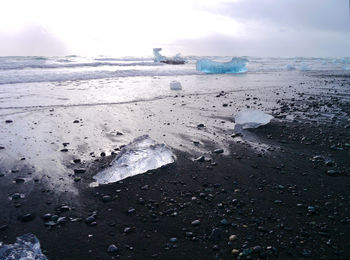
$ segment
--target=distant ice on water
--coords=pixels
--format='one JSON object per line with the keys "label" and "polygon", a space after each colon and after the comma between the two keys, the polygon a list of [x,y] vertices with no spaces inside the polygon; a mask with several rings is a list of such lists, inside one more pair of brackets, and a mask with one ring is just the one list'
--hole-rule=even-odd
{"label": "distant ice on water", "polygon": [[154,62],[159,62],[163,63],[176,65],[180,64],[184,64],[186,62],[184,58],[183,57],[182,58],[180,53],[177,54],[173,57],[166,57],[160,54],[160,51],[163,49],[161,48],[154,48],[153,50],[154,58]]}
{"label": "distant ice on water", "polygon": [[268,124],[274,117],[259,110],[246,110],[240,112],[236,114],[235,119],[236,128],[240,129],[256,128],[260,126]]}
{"label": "distant ice on water", "polygon": [[295,66],[294,66],[290,64],[289,63],[286,67],[287,70],[289,71],[296,70]]}
{"label": "distant ice on water", "polygon": [[97,184],[105,184],[117,182],[128,177],[144,173],[150,170],[159,168],[172,163],[175,161],[175,156],[169,148],[164,144],[158,144],[146,134],[135,139],[130,143],[124,147],[114,160],[112,161],[111,166],[101,171],[93,177],[96,180]]}
{"label": "distant ice on water", "polygon": [[6,244],[2,245],[0,242],[0,259],[8,260],[12,259],[27,260],[49,260],[42,252],[40,248],[40,243],[36,236],[30,233],[17,237],[15,244]]}
{"label": "distant ice on water", "polygon": [[227,62],[218,62],[206,59],[201,59],[197,61],[196,66],[197,71],[199,71],[211,74],[215,74],[236,73],[243,73],[247,71],[246,65],[248,61],[247,59],[234,57],[231,61]]}

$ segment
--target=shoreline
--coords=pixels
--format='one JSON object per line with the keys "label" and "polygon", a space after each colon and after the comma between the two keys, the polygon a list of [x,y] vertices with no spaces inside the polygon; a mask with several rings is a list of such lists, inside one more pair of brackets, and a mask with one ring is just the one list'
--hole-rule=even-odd
{"label": "shoreline", "polygon": [[[6,210],[0,210],[0,241],[13,244],[15,237],[31,232],[39,238],[43,252],[50,259],[138,259],[142,258],[165,259],[229,259],[242,253],[242,258],[290,258],[345,259],[350,256],[349,204],[348,197],[350,169],[349,96],[349,79],[329,76],[323,88],[317,85],[325,79],[307,79],[311,82],[299,90],[300,83],[292,86],[276,87],[265,91],[234,93],[217,92],[209,96],[191,97],[179,95],[168,100],[152,101],[142,105],[128,104],[117,109],[107,106],[99,111],[95,108],[85,111],[74,110],[28,112],[34,133],[45,132],[44,139],[57,141],[53,146],[57,151],[56,162],[44,161],[44,165],[61,167],[61,161],[66,167],[67,176],[39,175],[29,162],[34,156],[21,161],[21,156],[8,162],[2,158],[0,165],[2,173],[0,197]],[[176,154],[177,160],[173,165],[129,178],[117,183],[100,186],[92,189],[87,187],[95,173],[108,164],[120,147],[135,136],[149,133],[159,141],[164,139]],[[244,132],[243,137],[232,137],[234,124],[231,115],[237,109],[238,103],[240,109],[255,106],[262,110],[271,111],[276,119],[267,125]],[[68,218],[53,227],[46,226],[42,216],[48,213]],[[62,121],[60,133],[50,127],[49,120]],[[17,201],[9,200],[9,196],[15,192],[24,193],[26,197]],[[33,220],[22,222],[16,218],[27,213],[33,214]],[[198,162],[192,161],[199,155],[212,158],[211,162]],[[87,115],[94,111],[95,116],[104,116],[95,122],[89,121]],[[107,253],[107,247],[113,243],[120,249],[115,253]],[[87,223],[86,219],[93,214],[96,224]],[[73,174],[76,168],[87,169],[83,174]],[[132,121],[129,116],[139,122],[131,133]],[[12,183],[16,178],[24,176],[24,183]],[[16,117],[12,126],[6,125],[7,130],[19,125]],[[224,154],[212,153],[217,148],[224,148]],[[0,153],[8,153],[8,145],[0,143],[4,148]],[[111,126],[111,122],[119,116],[122,121]],[[110,143],[99,138],[102,133],[110,139]],[[102,141],[96,144],[84,145],[94,139]],[[198,129],[197,123],[204,123],[204,129]],[[68,152],[61,152],[66,141]],[[44,146],[32,147],[34,153]],[[77,158],[81,159],[81,163],[72,163]],[[87,130],[97,128],[92,134]],[[6,137],[6,129],[0,133]],[[193,145],[193,141],[198,141],[199,145]],[[117,130],[124,134],[118,136]],[[110,196],[107,202],[104,196]]]}

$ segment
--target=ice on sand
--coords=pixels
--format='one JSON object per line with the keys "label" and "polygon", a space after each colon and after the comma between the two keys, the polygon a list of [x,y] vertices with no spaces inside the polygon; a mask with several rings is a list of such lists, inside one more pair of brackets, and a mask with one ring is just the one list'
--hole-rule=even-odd
{"label": "ice on sand", "polygon": [[175,80],[171,82],[170,83],[170,89],[173,90],[182,90],[182,86],[180,82]]}
{"label": "ice on sand", "polygon": [[241,58],[237,58],[233,57],[231,61],[222,63],[206,59],[202,59],[197,61],[196,66],[197,71],[214,74],[235,73],[243,73],[247,71],[246,65],[248,61],[247,59]]}
{"label": "ice on sand", "polygon": [[252,128],[256,128],[262,125],[265,125],[269,123],[274,117],[259,110],[247,110],[245,111],[239,112],[235,117],[235,121],[236,127],[244,129]]}
{"label": "ice on sand", "polygon": [[147,172],[148,170],[156,169],[174,162],[175,160],[175,156],[169,148],[164,144],[158,144],[147,135],[145,135],[137,138],[123,148],[116,158],[112,161],[111,166],[103,170],[93,177],[98,184],[106,184],[116,182],[131,176]]}
{"label": "ice on sand", "polygon": [[40,247],[40,243],[36,236],[30,233],[24,235],[23,236],[17,237],[16,242],[13,244],[8,244],[2,245],[0,242],[0,259],[5,259],[34,260],[48,260],[45,255],[43,255],[41,250]]}

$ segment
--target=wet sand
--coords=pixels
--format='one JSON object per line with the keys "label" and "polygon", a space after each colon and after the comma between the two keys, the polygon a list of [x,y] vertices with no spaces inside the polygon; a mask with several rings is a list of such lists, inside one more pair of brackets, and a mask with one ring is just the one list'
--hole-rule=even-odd
{"label": "wet sand", "polygon": [[[43,250],[49,259],[205,259],[256,258],[298,259],[304,257],[316,259],[346,259],[350,257],[349,216],[350,136],[350,76],[328,72],[321,74],[309,73],[292,80],[276,75],[276,82],[266,81],[258,75],[243,92],[234,86],[200,93],[186,93],[178,92],[152,100],[111,104],[78,105],[31,107],[9,107],[1,109],[0,149],[0,201],[0,241],[12,244],[17,236],[30,232],[39,238]],[[172,148],[178,159],[173,165],[129,178],[117,183],[91,188],[92,176],[108,165],[122,145],[143,134],[148,134],[159,143],[163,142]],[[275,119],[270,124],[254,129],[244,131],[243,136],[235,136],[233,114],[246,108],[255,108],[274,115]],[[47,213],[65,218],[49,226],[43,216]],[[112,243],[118,247],[118,252],[109,253],[107,249]],[[207,159],[203,162],[193,161],[202,155]],[[223,149],[225,153],[215,154],[214,149]],[[13,197],[18,192],[23,198]]]}

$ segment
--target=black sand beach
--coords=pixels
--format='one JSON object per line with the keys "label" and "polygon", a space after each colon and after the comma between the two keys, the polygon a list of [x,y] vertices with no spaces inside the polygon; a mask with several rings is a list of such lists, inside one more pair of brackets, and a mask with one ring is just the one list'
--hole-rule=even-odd
{"label": "black sand beach", "polygon": [[[240,91],[228,88],[203,94],[177,94],[154,100],[115,104],[68,106],[51,106],[24,108],[1,108],[0,155],[0,242],[13,243],[16,237],[29,232],[37,235],[44,253],[49,259],[309,259],[350,259],[350,206],[349,199],[350,181],[350,74],[328,72],[308,73],[293,79],[275,74],[276,81],[265,81],[262,76],[256,75],[256,81],[250,81],[250,87]],[[91,188],[92,176],[109,164],[122,145],[143,134],[148,134],[154,139],[171,147],[177,157],[176,162],[169,166],[129,178],[117,183]],[[234,134],[234,113],[247,108],[256,108],[273,115],[275,119],[267,125],[244,131],[242,136]],[[26,155],[16,154],[16,146],[26,147]],[[194,160],[203,155],[205,160]],[[57,175],[59,171],[66,174]]]}

